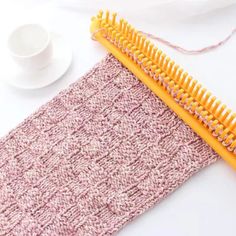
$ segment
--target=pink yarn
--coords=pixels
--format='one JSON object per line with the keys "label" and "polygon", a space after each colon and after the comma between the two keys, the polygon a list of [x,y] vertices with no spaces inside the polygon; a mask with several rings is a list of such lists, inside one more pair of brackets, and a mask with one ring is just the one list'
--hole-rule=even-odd
{"label": "pink yarn", "polygon": [[8,134],[0,140],[0,235],[20,236],[43,235],[41,236],[69,235],[88,236],[111,235],[120,230],[122,226],[160,201],[172,192],[196,172],[217,160],[217,156],[212,149],[187,126],[150,91],[112,56],[108,55],[102,62],[97,65],[81,79],[60,93]]}
{"label": "pink yarn", "polygon": [[138,31],[141,33],[152,39],[156,40],[168,46],[181,53],[189,55],[195,55],[209,52],[218,48],[222,46],[229,41],[236,32],[236,26],[225,38],[219,41],[214,44],[198,49],[193,50],[184,48],[169,41],[160,37],[153,35],[153,34],[141,31]]}

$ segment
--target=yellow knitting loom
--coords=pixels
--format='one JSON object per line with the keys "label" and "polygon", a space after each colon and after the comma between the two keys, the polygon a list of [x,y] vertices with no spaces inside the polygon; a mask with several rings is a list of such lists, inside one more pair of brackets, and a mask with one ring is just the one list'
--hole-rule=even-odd
{"label": "yellow knitting loom", "polygon": [[234,113],[218,100],[208,91],[204,88],[186,72],[181,68],[164,53],[156,47],[142,34],[129,25],[125,20],[121,19],[117,22],[115,13],[110,16],[108,10],[103,17],[103,11],[99,11],[98,15],[92,18],[91,27],[92,36],[104,46],[126,67],[162,100],[187,124],[200,136],[226,161],[236,169],[236,114]]}

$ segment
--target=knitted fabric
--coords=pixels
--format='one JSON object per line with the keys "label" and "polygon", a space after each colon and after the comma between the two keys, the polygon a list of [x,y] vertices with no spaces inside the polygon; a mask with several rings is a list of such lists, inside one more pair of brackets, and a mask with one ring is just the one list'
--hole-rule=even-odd
{"label": "knitted fabric", "polygon": [[164,198],[195,173],[204,167],[217,160],[217,156],[212,149],[187,126],[159,99],[113,57],[109,55],[82,78],[63,91],[24,121],[15,129],[0,140],[0,235],[10,235],[24,236],[41,235],[45,236],[68,235],[88,236],[111,235],[115,233],[125,224]]}

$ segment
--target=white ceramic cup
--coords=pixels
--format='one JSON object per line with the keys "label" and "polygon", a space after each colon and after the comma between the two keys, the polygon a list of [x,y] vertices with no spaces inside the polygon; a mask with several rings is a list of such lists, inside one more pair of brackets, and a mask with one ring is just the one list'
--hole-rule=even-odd
{"label": "white ceramic cup", "polygon": [[50,33],[46,29],[41,26],[37,24],[27,24],[16,28],[10,35],[7,42],[10,53],[15,62],[24,69],[29,70],[39,70],[47,66],[50,62],[52,58],[53,50]]}

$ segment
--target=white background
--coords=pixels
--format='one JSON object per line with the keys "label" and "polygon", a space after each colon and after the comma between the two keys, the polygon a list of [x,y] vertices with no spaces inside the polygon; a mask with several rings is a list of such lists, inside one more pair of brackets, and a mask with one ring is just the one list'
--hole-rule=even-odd
{"label": "white background", "polygon": [[[0,46],[3,47],[8,33],[16,24],[34,22],[45,24],[50,30],[61,34],[69,41],[73,51],[73,63],[67,74],[60,80],[47,88],[31,91],[20,90],[10,87],[0,80],[0,136],[4,135],[40,106],[58,93],[61,89],[65,88],[72,82],[76,80],[91,68],[95,63],[100,61],[106,54],[106,50],[90,39],[89,28],[91,16],[97,13],[99,9],[99,1],[85,1],[48,1],[44,0],[26,1],[6,1],[0,0],[0,27],[1,31],[0,40]],[[211,235],[218,236],[224,235],[235,236],[236,204],[236,172],[221,160],[195,176],[165,200],[126,226],[118,235],[123,236],[141,236],[145,235],[152,236],[160,235],[171,236],[207,236]],[[146,3],[137,4],[137,10],[125,1],[121,1],[121,6],[114,1],[114,4],[123,15],[137,28],[157,35],[188,48],[194,49],[214,43],[223,38],[236,26],[236,7],[231,7],[196,16],[194,9],[201,13],[205,13],[208,9],[199,5],[195,8],[188,8],[184,4],[176,11],[170,8],[159,8],[151,0],[152,6],[149,10]],[[188,56],[180,54],[162,45],[159,45],[164,51],[227,104],[236,112],[236,35],[226,45],[213,52],[197,56]],[[1,77],[1,67],[5,65],[1,54],[0,75]],[[109,1],[111,6],[113,1]],[[100,1],[105,5],[104,1]]]}

